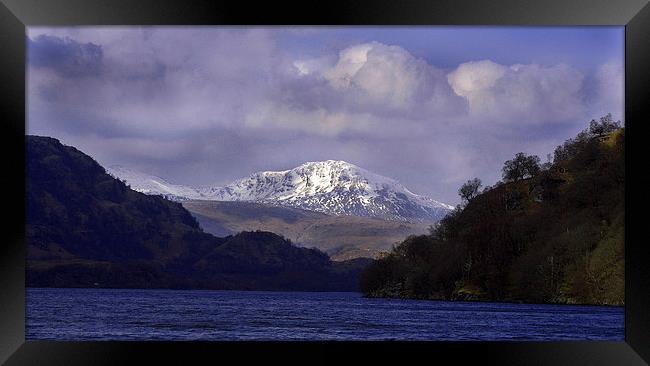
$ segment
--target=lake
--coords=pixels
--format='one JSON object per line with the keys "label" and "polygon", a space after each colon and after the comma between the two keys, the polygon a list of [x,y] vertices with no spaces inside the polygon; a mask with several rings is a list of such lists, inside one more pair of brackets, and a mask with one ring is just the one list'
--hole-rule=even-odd
{"label": "lake", "polygon": [[624,340],[624,307],[433,301],[363,298],[360,293],[324,292],[285,292],[117,289],[72,289],[28,288],[26,298],[26,339],[81,340],[617,340]]}

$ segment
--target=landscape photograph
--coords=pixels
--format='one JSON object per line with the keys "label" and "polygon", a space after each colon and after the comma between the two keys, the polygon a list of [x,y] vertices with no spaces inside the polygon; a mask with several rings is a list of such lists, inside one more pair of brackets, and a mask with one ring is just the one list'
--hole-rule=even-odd
{"label": "landscape photograph", "polygon": [[28,27],[26,37],[26,340],[206,340],[210,341],[613,340],[624,340],[625,201],[624,30],[623,26],[495,27],[334,27],[105,26],[101,27]]}

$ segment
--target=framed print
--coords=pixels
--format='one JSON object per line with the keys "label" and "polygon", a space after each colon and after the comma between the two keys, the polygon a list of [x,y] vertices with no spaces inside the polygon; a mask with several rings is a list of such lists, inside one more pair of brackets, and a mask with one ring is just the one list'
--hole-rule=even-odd
{"label": "framed print", "polygon": [[533,364],[645,364],[650,358],[648,247],[643,238],[648,182],[644,174],[650,31],[650,8],[646,1],[494,2],[356,2],[244,4],[230,2],[22,1],[2,0],[2,109],[5,122],[7,238],[3,251],[1,359],[8,364],[189,363],[205,358],[268,356],[280,360],[293,353],[335,362],[350,353],[373,360],[403,362],[436,354],[462,363]]}

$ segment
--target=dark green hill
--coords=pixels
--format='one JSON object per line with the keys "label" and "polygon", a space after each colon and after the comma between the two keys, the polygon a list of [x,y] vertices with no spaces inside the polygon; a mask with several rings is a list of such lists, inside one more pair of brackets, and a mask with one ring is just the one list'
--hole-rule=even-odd
{"label": "dark green hill", "polygon": [[553,163],[538,167],[535,158],[520,156],[523,169],[517,170],[517,164],[507,161],[504,171],[505,182],[489,187],[475,195],[469,194],[466,203],[447,217],[427,235],[408,238],[388,255],[372,264],[362,273],[361,288],[367,296],[505,301],[611,304],[623,304],[624,298],[624,129],[606,117],[556,149]]}
{"label": "dark green hill", "polygon": [[192,215],[179,204],[157,196],[150,196],[133,191],[122,182],[111,177],[93,159],[72,147],[64,146],[57,139],[27,135],[27,286],[90,287],[153,287],[233,289],[306,290],[356,290],[359,269],[366,263],[353,263],[341,270],[341,266],[333,264],[325,254],[316,250],[296,247],[288,240],[269,232],[246,232],[223,238],[218,238],[203,232]]}
{"label": "dark green hill", "polygon": [[55,139],[45,137],[27,136],[27,219],[28,253],[30,259],[50,259],[83,258],[92,260],[117,262],[137,260],[150,260],[164,263],[185,250],[187,244],[184,236],[193,234],[195,241],[207,246],[216,245],[218,240],[207,234],[202,234],[194,218],[179,204],[154,196],[148,196],[131,190],[122,182],[105,173],[104,169],[91,158],[74,148],[62,145]]}

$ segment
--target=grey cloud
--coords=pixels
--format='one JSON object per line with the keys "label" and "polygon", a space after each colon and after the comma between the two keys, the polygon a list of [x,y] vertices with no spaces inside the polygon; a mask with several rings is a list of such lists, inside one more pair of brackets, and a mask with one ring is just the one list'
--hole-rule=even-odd
{"label": "grey cloud", "polygon": [[[490,184],[500,178],[500,166],[517,151],[538,154],[542,158],[558,144],[584,127],[602,97],[618,103],[617,67],[611,66],[588,78],[593,84],[584,84],[573,68],[532,65],[493,65],[497,75],[482,82],[490,67],[462,71],[471,83],[447,78],[450,73],[414,56],[401,47],[375,43],[342,48],[340,53],[327,51],[316,59],[302,59],[277,46],[273,30],[220,28],[119,28],[58,29],[30,41],[30,62],[28,70],[28,133],[56,136],[97,158],[103,164],[121,164],[185,184],[224,184],[258,170],[284,170],[310,160],[342,159],[400,181],[413,191],[455,204],[458,185],[475,176]],[[593,105],[583,103],[585,89],[593,89]],[[529,99],[528,108],[518,109],[517,94]]]}
{"label": "grey cloud", "polygon": [[35,67],[39,67],[50,68],[61,75],[67,77],[74,77],[95,76],[100,74],[102,69],[103,51],[101,46],[91,43],[80,43],[71,39],[45,35],[41,35],[32,40],[28,38],[28,62]]}
{"label": "grey cloud", "polygon": [[597,85],[596,90],[597,97],[593,100],[597,107],[596,109],[600,111],[600,116],[611,112],[615,118],[623,119],[624,115],[624,83],[625,81],[623,63],[619,61],[611,61],[600,66],[596,74]]}

